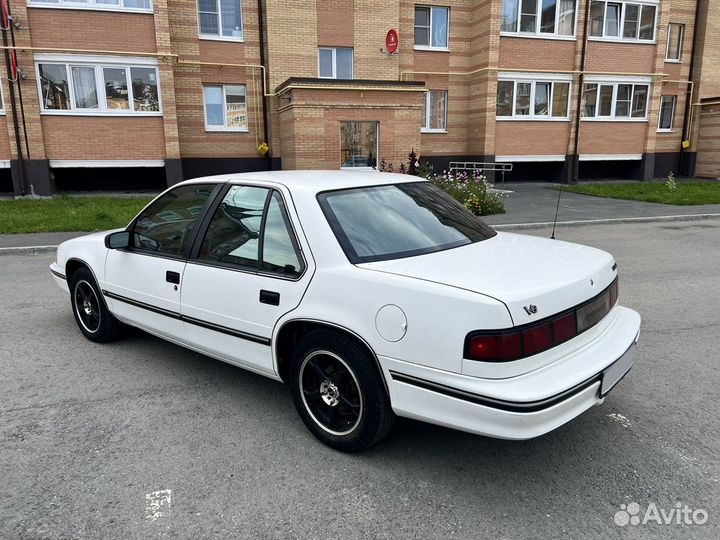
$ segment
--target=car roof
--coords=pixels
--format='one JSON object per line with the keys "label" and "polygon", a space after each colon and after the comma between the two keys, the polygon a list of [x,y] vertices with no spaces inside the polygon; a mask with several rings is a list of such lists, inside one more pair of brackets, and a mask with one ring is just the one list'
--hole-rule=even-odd
{"label": "car roof", "polygon": [[219,175],[197,178],[185,181],[180,184],[205,183],[238,182],[244,180],[266,182],[282,185],[291,190],[299,189],[317,192],[331,190],[389,184],[423,181],[419,176],[388,173],[381,173],[375,170],[371,171],[321,170],[279,170],[277,171],[264,171]]}

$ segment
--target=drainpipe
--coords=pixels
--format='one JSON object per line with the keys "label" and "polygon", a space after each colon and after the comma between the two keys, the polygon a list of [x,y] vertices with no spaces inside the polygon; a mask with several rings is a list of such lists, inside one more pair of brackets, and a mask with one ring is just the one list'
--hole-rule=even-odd
{"label": "drainpipe", "polygon": [[581,112],[583,95],[586,60],[586,52],[587,48],[590,24],[590,20],[591,0],[586,0],[585,13],[585,30],[583,38],[583,43],[581,53],[581,60],[580,73],[578,81],[578,94],[575,118],[576,128],[574,139],[573,164],[573,171],[571,183],[576,184],[579,178],[579,141],[581,121]]}
{"label": "drainpipe", "polygon": [[[691,57],[689,67],[689,79],[694,82],[695,78],[694,70],[695,68],[695,53],[697,49],[698,39],[698,27],[700,20],[700,0],[696,0],[695,6],[696,10],[694,19],[693,36],[691,51]],[[689,140],[692,135],[688,132],[689,128],[689,120],[691,115],[692,103],[694,99],[693,94],[694,85],[691,85],[691,91],[688,97],[686,93],[686,101],[683,122],[683,141]],[[678,166],[678,173],[682,174],[684,163],[684,158],[686,151],[681,140],[680,154]]]}
{"label": "drainpipe", "polygon": [[[261,66],[265,66],[265,40],[264,17],[264,8],[262,0],[258,0],[258,13],[259,35],[259,57]],[[268,97],[264,94],[267,92],[263,92],[262,105],[263,103],[263,130],[265,141],[269,146],[270,143],[269,139],[268,116]],[[271,158],[272,150],[270,150],[265,154],[266,160],[266,164],[267,170],[272,170],[272,162]],[[262,73],[264,77],[268,77],[267,68]]]}
{"label": "drainpipe", "polygon": [[[4,52],[6,68],[6,72],[9,84],[10,104],[13,120],[13,124],[18,160],[18,171],[20,182],[20,193],[15,193],[21,195],[26,195],[25,180],[25,170],[21,140],[18,120],[17,107],[15,95],[14,81],[11,76],[12,70],[11,66],[10,51],[8,44],[7,28],[2,27],[2,40],[5,48]],[[5,0],[0,0],[3,1],[3,10],[8,17],[4,17],[7,21],[8,26],[10,26],[9,7]]]}
{"label": "drainpipe", "polygon": [[[22,91],[22,87],[19,80],[17,80],[18,99],[19,101],[22,125],[25,144],[25,148],[27,155],[27,160],[31,159],[27,128]],[[12,47],[16,47],[14,32],[15,28],[15,20],[13,19],[10,6],[8,1],[7,9],[9,22]]]}

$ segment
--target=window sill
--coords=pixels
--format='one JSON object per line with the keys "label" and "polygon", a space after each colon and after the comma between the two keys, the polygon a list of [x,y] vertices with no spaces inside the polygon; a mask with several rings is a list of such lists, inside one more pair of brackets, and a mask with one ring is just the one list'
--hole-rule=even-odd
{"label": "window sill", "polygon": [[567,117],[544,117],[522,116],[515,116],[511,117],[505,116],[497,116],[495,121],[506,121],[515,122],[519,121],[534,122],[538,121],[541,122],[568,122],[571,120]]}
{"label": "window sill", "polygon": [[426,134],[446,134],[448,133],[447,129],[437,129],[421,128],[421,133]]}
{"label": "window sill", "polygon": [[594,117],[583,117],[581,120],[584,122],[602,122],[625,123],[645,123],[649,120],[646,118],[626,118],[604,117],[600,118]]}
{"label": "window sill", "polygon": [[53,9],[68,10],[95,11],[124,13],[143,14],[153,15],[153,9],[116,7],[112,6],[93,6],[76,4],[72,5],[63,5],[41,4],[28,1],[26,6],[30,8]]}
{"label": "window sill", "polygon": [[211,127],[205,126],[205,132],[210,133],[249,133],[249,129],[243,128],[238,128],[216,127]]}
{"label": "window sill", "polygon": [[656,45],[656,39],[650,40],[630,39],[626,38],[601,37],[589,36],[588,41],[602,42],[615,43],[625,44],[642,45]]}
{"label": "window sill", "polygon": [[420,45],[414,45],[414,50],[419,51],[442,52],[450,52],[449,47],[436,47]]}
{"label": "window sill", "polygon": [[52,110],[44,110],[39,113],[43,116],[76,116],[99,117],[134,117],[138,118],[147,117],[162,117],[162,112],[118,112],[96,111],[68,110],[60,110],[56,111]]}
{"label": "window sill", "polygon": [[664,61],[665,63],[674,64],[681,64],[682,62],[681,60],[673,59],[667,59],[667,57]]}
{"label": "window sill", "polygon": [[657,133],[671,134],[675,132],[673,129],[657,129]]}
{"label": "window sill", "polygon": [[511,32],[501,31],[499,35],[502,37],[518,38],[541,39],[547,40],[570,41],[576,41],[577,39],[575,35],[570,36],[554,34],[529,33],[517,32]]}
{"label": "window sill", "polygon": [[200,34],[198,37],[199,40],[208,41],[218,41],[238,43],[244,43],[244,37],[221,36],[205,35]]}

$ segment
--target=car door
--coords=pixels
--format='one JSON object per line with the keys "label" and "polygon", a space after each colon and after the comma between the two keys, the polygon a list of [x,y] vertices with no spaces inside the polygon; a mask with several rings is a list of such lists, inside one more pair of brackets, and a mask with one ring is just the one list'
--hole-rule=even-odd
{"label": "car door", "polygon": [[188,337],[192,344],[229,362],[267,374],[273,374],[271,339],[274,326],[280,317],[298,305],[309,283],[313,266],[307,249],[303,249],[290,219],[286,199],[280,191],[272,187],[247,185],[228,185],[206,226],[206,230],[197,243],[185,269],[181,302],[181,309]]}
{"label": "car door", "polygon": [[185,343],[185,330],[180,317],[180,299],[182,280],[188,254],[199,224],[198,220],[214,189],[221,189],[212,184],[191,184],[178,187],[167,192],[157,199],[142,212],[130,226],[130,246],[126,249],[110,249],[106,259],[104,293],[117,317],[151,332],[181,343]]}

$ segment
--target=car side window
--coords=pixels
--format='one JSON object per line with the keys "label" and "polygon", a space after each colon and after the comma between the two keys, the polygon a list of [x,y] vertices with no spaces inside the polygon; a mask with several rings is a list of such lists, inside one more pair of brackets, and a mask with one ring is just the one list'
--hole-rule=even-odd
{"label": "car side window", "polygon": [[278,192],[273,192],[268,208],[264,229],[262,256],[262,271],[277,273],[292,277],[296,277],[302,274],[304,267],[289,220],[282,198]]}
{"label": "car side window", "polygon": [[165,194],[152,203],[137,219],[132,228],[132,247],[138,250],[173,256],[183,256],[192,241],[192,235],[195,224],[202,211],[204,206],[213,190],[214,185],[203,184],[180,186]]}
{"label": "car side window", "polygon": [[222,263],[246,269],[256,270],[258,267],[262,218],[263,210],[269,193],[269,189],[249,186],[232,186],[215,212],[202,243],[198,257],[199,260]]}
{"label": "car side window", "polygon": [[248,270],[269,272],[294,277],[299,276],[304,269],[297,245],[289,224],[289,220],[279,193],[266,188],[247,186],[232,186],[214,214],[200,248],[197,260]]}

